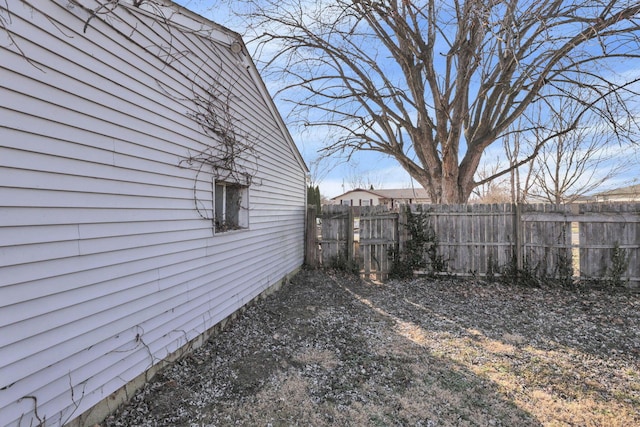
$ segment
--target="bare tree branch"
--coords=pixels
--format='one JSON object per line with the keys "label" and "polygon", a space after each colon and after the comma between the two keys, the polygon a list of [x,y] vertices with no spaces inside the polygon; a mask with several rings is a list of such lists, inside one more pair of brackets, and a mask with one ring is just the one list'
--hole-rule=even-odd
{"label": "bare tree branch", "polygon": [[476,182],[475,176],[484,153],[491,146],[515,131],[513,125],[522,117],[533,117],[539,105],[546,105],[558,98],[570,98],[583,107],[575,116],[552,126],[545,116],[520,131],[529,139],[536,133],[541,147],[531,153],[535,157],[545,143],[574,129],[588,110],[603,118],[618,141],[630,139],[638,129],[633,97],[638,95],[637,78],[622,74],[621,62],[629,69],[640,66],[640,2],[629,0],[594,2],[555,0],[463,0],[418,2],[410,0],[338,0],[314,2],[303,0],[244,0],[249,33],[254,33],[266,77],[280,82],[279,97],[286,93],[295,106],[290,117],[299,125],[332,128],[335,138],[327,142],[324,155],[344,154],[347,158],[360,150],[378,151],[394,157],[429,193],[435,202],[465,202],[475,187],[510,172],[523,163],[506,163],[504,169]]}

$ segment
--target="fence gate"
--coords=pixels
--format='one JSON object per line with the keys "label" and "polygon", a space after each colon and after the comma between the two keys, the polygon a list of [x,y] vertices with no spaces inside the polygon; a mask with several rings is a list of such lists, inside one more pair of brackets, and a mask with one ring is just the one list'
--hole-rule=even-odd
{"label": "fence gate", "polygon": [[392,262],[391,251],[396,251],[399,240],[398,236],[399,232],[398,226],[398,213],[390,212],[386,206],[374,206],[370,207],[362,207],[360,211],[359,222],[359,229],[357,233],[357,240],[359,240],[359,254],[358,264],[364,277],[385,280],[392,267]]}
{"label": "fence gate", "polygon": [[320,259],[321,265],[328,266],[340,259],[352,259],[354,252],[353,244],[354,240],[353,215],[353,211],[349,206],[335,205],[326,205],[322,207],[321,222]]}

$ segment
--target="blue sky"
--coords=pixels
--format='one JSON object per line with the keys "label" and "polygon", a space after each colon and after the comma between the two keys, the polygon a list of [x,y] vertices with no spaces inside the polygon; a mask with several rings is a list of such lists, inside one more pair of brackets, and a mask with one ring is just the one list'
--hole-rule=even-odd
{"label": "blue sky", "polygon": [[[374,184],[376,188],[406,188],[417,185],[395,160],[387,156],[371,152],[360,152],[352,156],[349,162],[336,158],[323,160],[317,168],[318,149],[322,147],[325,140],[322,130],[316,128],[300,131],[292,126],[288,127],[298,147],[319,185],[322,194],[330,198],[352,188],[356,182]],[[224,2],[213,0],[173,0],[176,2],[211,20],[242,34],[244,29],[231,17]],[[633,178],[640,178],[640,172],[638,167],[632,167],[628,174],[608,183],[604,189],[633,184]],[[487,151],[485,158],[488,163],[495,162],[496,158],[503,157],[502,143],[496,143]],[[276,97],[275,102],[283,117],[287,122],[287,114],[292,105],[282,102]],[[270,81],[265,78],[265,83],[273,95],[277,91],[279,82]],[[637,152],[632,154],[638,163]],[[217,3],[215,8],[211,8],[212,3]]]}

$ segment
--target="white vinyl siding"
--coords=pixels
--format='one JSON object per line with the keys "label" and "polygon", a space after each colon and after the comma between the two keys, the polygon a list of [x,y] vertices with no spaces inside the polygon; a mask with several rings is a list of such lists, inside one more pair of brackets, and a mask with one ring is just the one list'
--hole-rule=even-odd
{"label": "white vinyl siding", "polygon": [[[0,419],[5,426],[34,425],[46,417],[46,425],[59,425],[72,420],[206,330],[214,326],[301,265],[303,259],[305,200],[305,168],[274,110],[250,59],[232,53],[227,45],[234,35],[226,30],[182,12],[166,12],[166,17],[193,27],[193,32],[153,20],[152,15],[131,6],[120,6],[113,17],[95,16],[83,32],[90,11],[99,7],[98,1],[79,1],[87,10],[67,0],[0,3],[0,15],[12,17],[0,29],[0,278]],[[258,163],[250,189],[250,227],[238,233],[213,233],[212,224],[197,213],[196,200],[214,206],[213,171],[204,171],[198,180],[196,170],[185,166],[183,159],[214,142],[192,118],[196,108],[191,99],[212,83],[232,88],[234,121],[241,133],[255,137]]]}

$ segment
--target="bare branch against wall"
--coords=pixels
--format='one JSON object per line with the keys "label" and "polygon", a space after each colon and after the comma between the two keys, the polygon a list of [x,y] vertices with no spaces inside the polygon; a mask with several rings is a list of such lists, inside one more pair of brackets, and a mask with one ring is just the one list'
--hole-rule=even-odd
{"label": "bare branch against wall", "polygon": [[2,3],[0,3],[0,35],[5,34],[9,41],[9,44],[15,48],[22,57],[32,66],[40,71],[44,72],[44,70],[35,63],[32,59],[27,56],[14,36],[10,28],[13,22],[8,0],[2,0]]}
{"label": "bare branch against wall", "polygon": [[199,200],[197,189],[199,183],[212,180],[233,183],[246,187],[251,185],[258,170],[258,153],[256,148],[259,137],[241,128],[240,123],[233,108],[235,83],[229,85],[220,78],[208,84],[204,89],[194,86],[192,102],[195,106],[195,110],[189,114],[201,128],[210,138],[206,140],[204,149],[194,153],[190,153],[185,159],[181,160],[181,165],[194,169],[196,173],[194,188],[194,198],[196,209],[203,219],[214,220],[210,205]]}
{"label": "bare branch against wall", "polygon": [[[204,148],[190,153],[179,161],[180,165],[196,171],[193,188],[194,205],[199,215],[204,219],[215,221],[214,214],[211,209],[211,201],[200,200],[198,189],[211,184],[212,179],[247,187],[251,184],[257,171],[258,159],[256,148],[257,135],[253,135],[248,131],[243,130],[237,117],[236,82],[229,80],[229,76],[223,76],[225,54],[213,42],[209,46],[214,52],[218,49],[218,54],[202,60],[200,67],[194,75],[180,67],[173,67],[174,71],[180,73],[192,83],[192,94],[187,97],[175,95],[171,89],[157,82],[166,95],[185,103],[187,107],[187,115],[191,117],[208,137],[201,141]],[[171,66],[174,61],[191,56],[191,63],[197,57],[193,51],[175,49],[174,42],[175,29],[172,19],[176,10],[155,0],[136,0],[131,3],[118,0],[102,0],[97,7],[91,9],[74,0],[68,0],[70,5],[83,9],[86,16],[82,32],[87,35],[95,20],[99,20],[145,50],[160,58],[166,66]],[[156,43],[141,45],[135,36],[139,25],[150,25],[140,20],[133,20],[137,24],[132,24],[123,18],[121,14],[132,13],[131,7],[150,12],[154,23],[158,21],[165,31],[164,39],[159,37]],[[206,37],[213,31],[202,26],[194,28],[180,27],[180,34],[193,33]]]}

